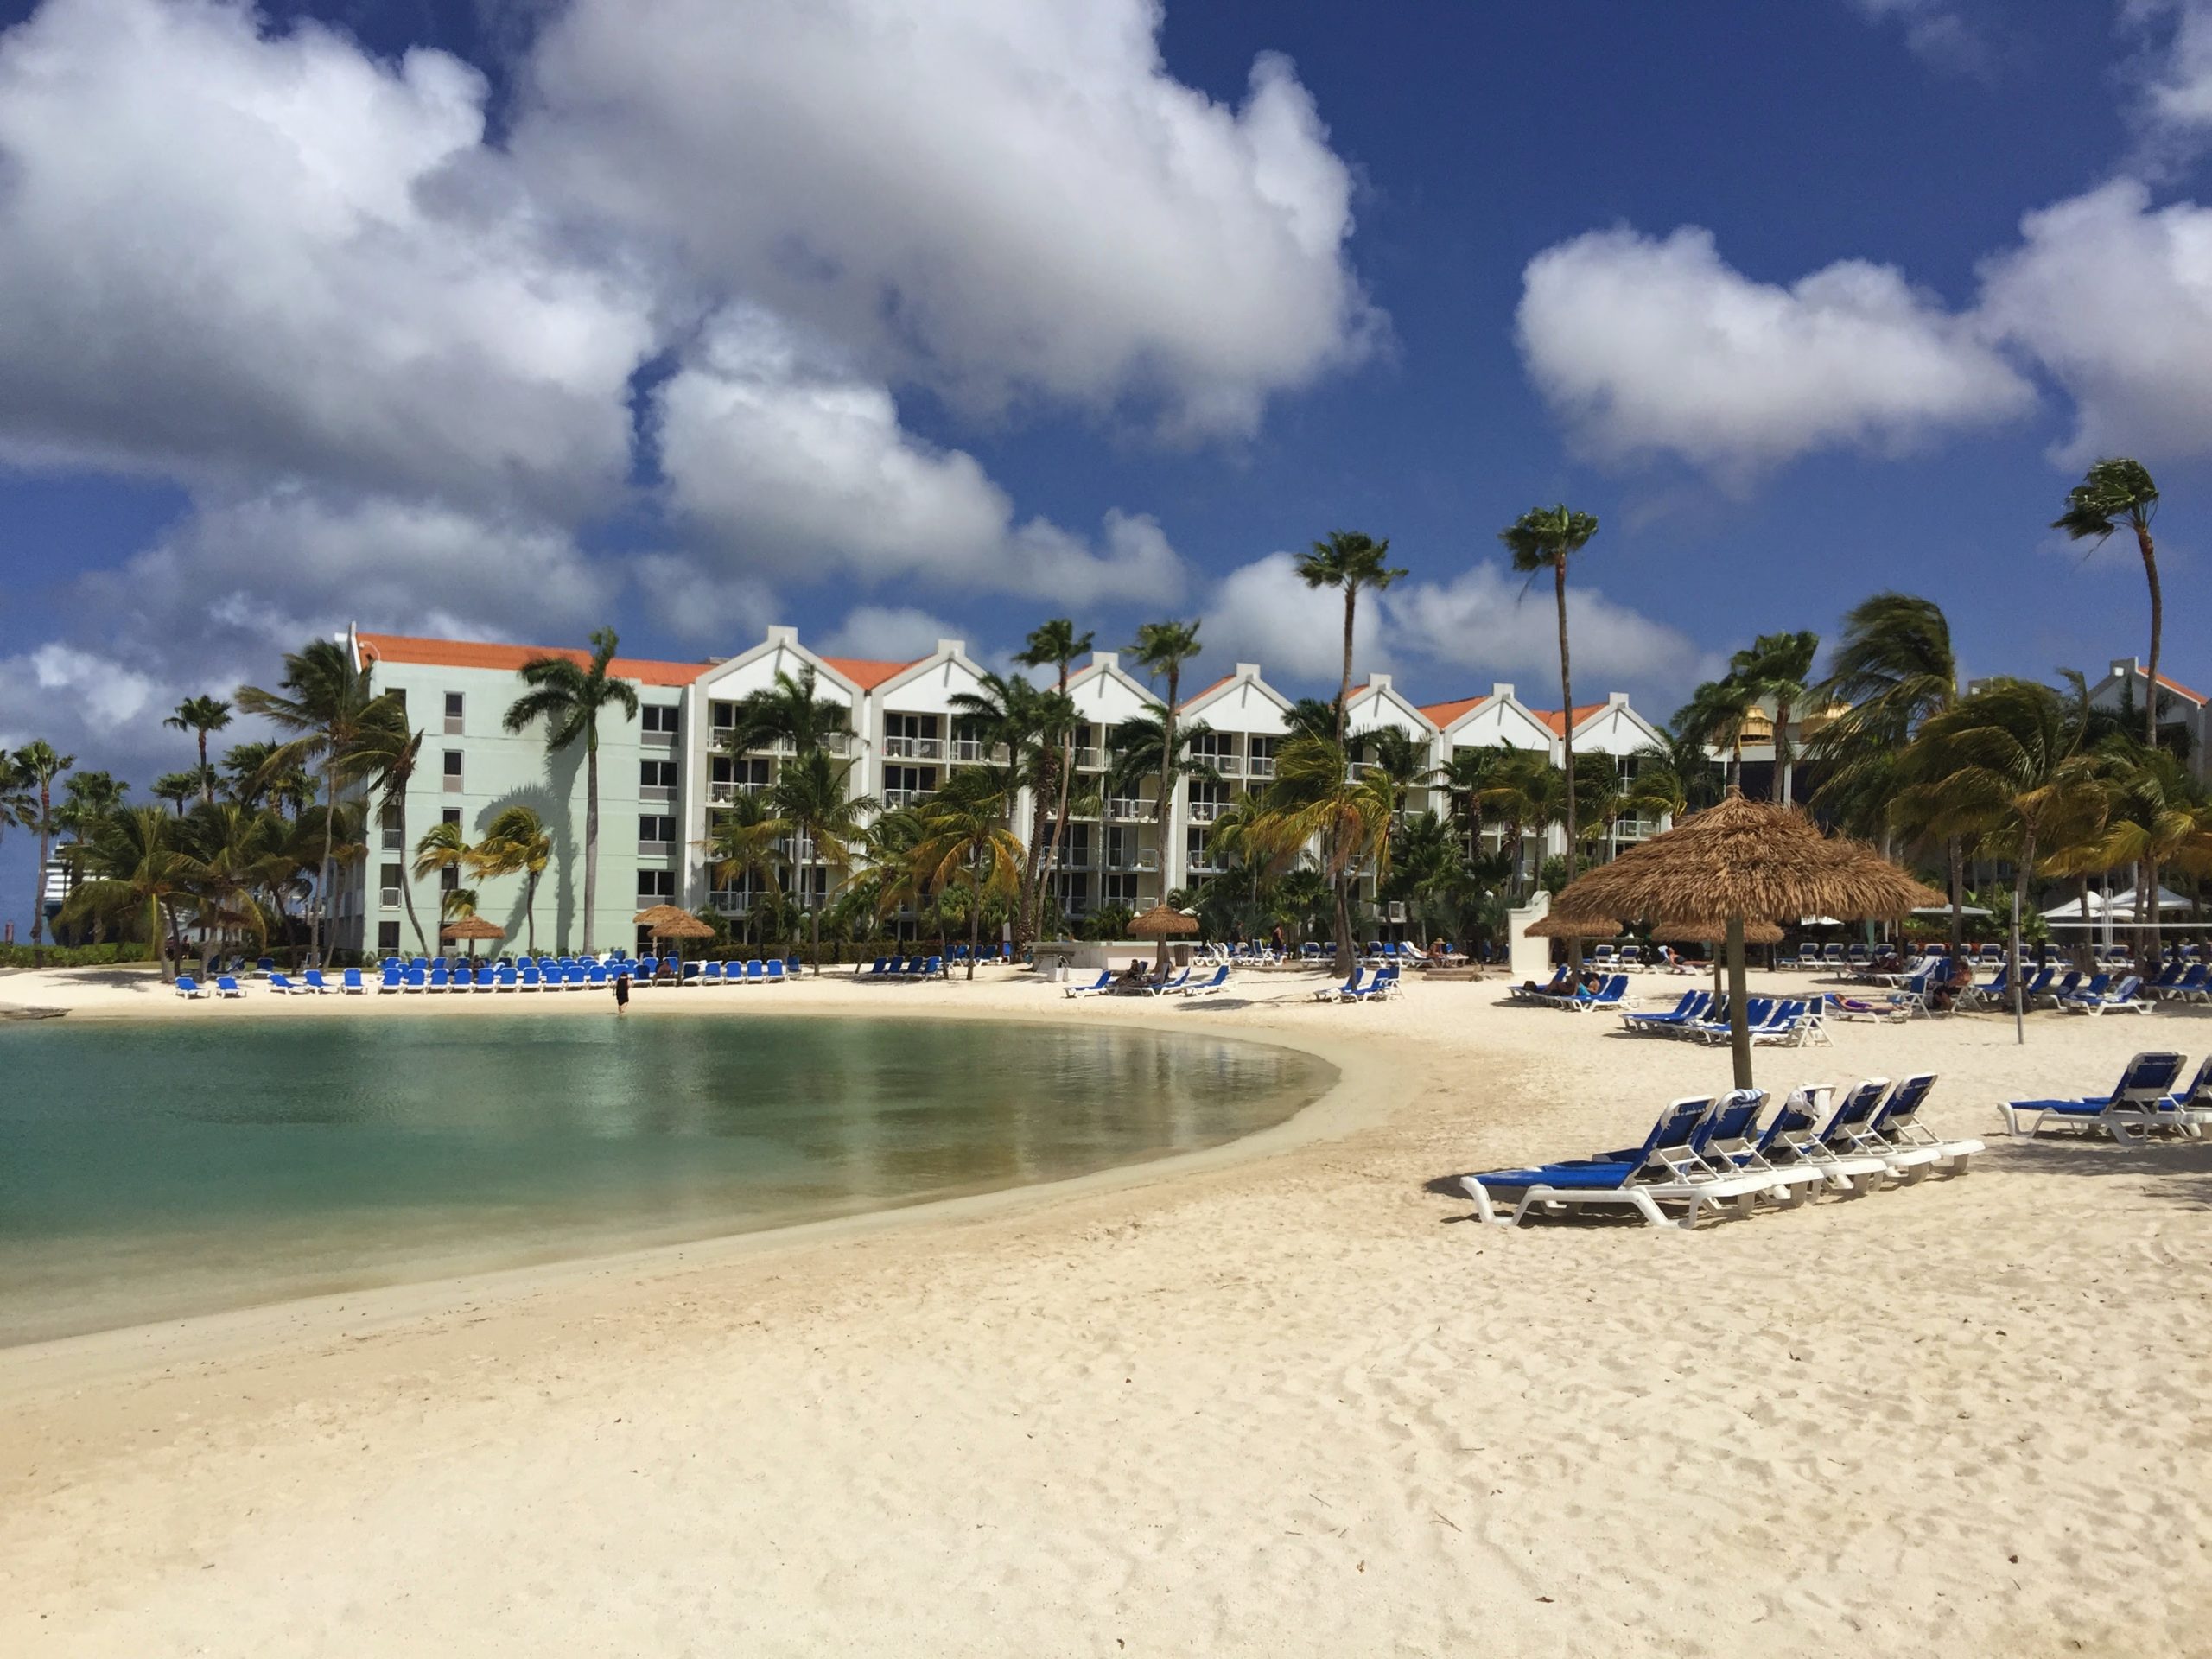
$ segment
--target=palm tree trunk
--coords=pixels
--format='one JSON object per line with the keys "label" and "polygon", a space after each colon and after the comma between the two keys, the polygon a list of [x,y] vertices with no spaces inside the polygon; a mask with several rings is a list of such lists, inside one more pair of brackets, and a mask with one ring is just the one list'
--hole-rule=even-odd
{"label": "palm tree trunk", "polygon": [[1747,986],[1745,961],[1744,920],[1742,915],[1731,915],[1726,923],[1726,950],[1734,1087],[1744,1090],[1753,1087],[1751,1049],[1747,1012]]}
{"label": "palm tree trunk", "polygon": [[[1157,809],[1160,838],[1157,858],[1160,904],[1166,904],[1171,859],[1168,842],[1173,830],[1172,799],[1175,771],[1175,726],[1179,686],[1179,667],[1170,665],[1167,680],[1167,696],[1162,720],[1162,750]],[[1164,976],[1168,961],[1166,934],[1163,931],[1157,948],[1155,971]]]}
{"label": "palm tree trunk", "polygon": [[162,982],[166,985],[174,982],[173,963],[166,946],[162,925],[164,915],[162,903],[158,895],[149,895],[148,919],[149,947],[156,960]]}
{"label": "palm tree trunk", "polygon": [[1962,839],[1954,836],[1947,842],[1950,911],[1948,940],[1952,960],[1956,960],[1963,942],[1963,910],[1965,866],[1965,852]]}
{"label": "palm tree trunk", "polygon": [[2145,573],[2151,604],[2151,634],[2145,696],[2145,745],[2155,749],[2158,744],[2158,671],[2162,644],[2163,599],[2152,537],[2147,526],[2139,522],[2135,528]]}
{"label": "palm tree trunk", "polygon": [[208,769],[207,754],[207,730],[201,727],[197,733],[200,772],[204,803],[213,805],[213,778]]}
{"label": "palm tree trunk", "polygon": [[1343,645],[1343,664],[1336,714],[1336,741],[1340,750],[1345,748],[1347,740],[1348,698],[1354,653],[1354,625],[1356,605],[1357,584],[1347,580],[1344,590],[1344,616]]}
{"label": "palm tree trunk", "polygon": [[596,875],[599,825],[599,777],[595,719],[587,732],[587,763],[586,862],[583,887],[582,952],[588,956],[592,953],[594,918],[596,895]]}
{"label": "palm tree trunk", "polygon": [[395,802],[397,811],[402,857],[400,885],[404,906],[410,925],[417,942],[418,952],[426,957],[429,954],[427,943],[412,897],[412,876],[406,866],[407,850],[407,821],[403,792]]}
{"label": "palm tree trunk", "polygon": [[982,904],[982,890],[979,881],[971,880],[969,956],[967,964],[965,978],[969,983],[974,981],[976,954],[980,947],[980,924]]}
{"label": "palm tree trunk", "polygon": [[[1563,549],[1554,560],[1557,620],[1562,694],[1562,727],[1565,782],[1566,862],[1567,880],[1571,885],[1577,874],[1579,849],[1573,743],[1573,707],[1572,698],[1568,633],[1565,586],[1566,560]],[[1579,975],[1581,965],[1581,941],[1571,935],[1567,941],[1568,967]]]}
{"label": "palm tree trunk", "polygon": [[526,871],[525,902],[526,947],[531,957],[536,957],[534,924],[534,907],[535,892],[540,878],[537,871]]}
{"label": "palm tree trunk", "polygon": [[35,878],[35,901],[32,912],[32,937],[35,968],[43,967],[44,897],[45,873],[50,850],[51,821],[49,785],[42,779],[41,786],[40,851]]}
{"label": "palm tree trunk", "polygon": [[319,872],[316,913],[311,922],[309,950],[319,967],[324,963],[326,954],[326,932],[331,909],[331,880],[336,804],[335,779],[337,746],[334,741],[326,766],[327,806],[324,845]]}
{"label": "palm tree trunk", "polygon": [[1788,702],[1777,700],[1775,729],[1776,755],[1776,777],[1779,802],[1785,806],[1792,804],[1794,794],[1792,772],[1794,767],[1789,731],[1791,706]]}

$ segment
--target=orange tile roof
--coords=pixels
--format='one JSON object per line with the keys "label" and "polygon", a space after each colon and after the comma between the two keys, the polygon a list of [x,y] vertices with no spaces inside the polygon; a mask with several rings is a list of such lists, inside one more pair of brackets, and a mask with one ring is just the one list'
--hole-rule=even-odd
{"label": "orange tile roof", "polygon": [[2164,688],[2185,697],[2201,705],[2209,702],[2205,696],[2179,683],[2161,672],[2157,677],[2157,683]]}
{"label": "orange tile roof", "polygon": [[1233,673],[1222,676],[1214,682],[1184,700],[1179,708],[1187,709],[1198,701],[1233,681],[1236,677]]}
{"label": "orange tile roof", "polygon": [[[1530,712],[1556,734],[1565,735],[1566,731],[1560,711],[1531,709]],[[1601,703],[1577,706],[1573,712],[1573,723],[1577,728],[1597,713],[1602,711],[1608,704]]]}
{"label": "orange tile roof", "polygon": [[822,661],[864,691],[870,690],[926,658],[918,658],[903,662],[824,657]]}
{"label": "orange tile roof", "polygon": [[1491,700],[1490,695],[1484,695],[1420,707],[1420,712],[1439,728],[1444,728],[1474,709]]}
{"label": "orange tile roof", "polygon": [[[362,632],[357,635],[365,657],[376,660],[452,667],[518,671],[530,660],[550,656],[565,658],[582,665],[589,663],[589,654],[581,650],[442,639]],[[646,685],[678,686],[690,683],[715,665],[709,663],[678,663],[616,657],[609,664],[612,675]]]}

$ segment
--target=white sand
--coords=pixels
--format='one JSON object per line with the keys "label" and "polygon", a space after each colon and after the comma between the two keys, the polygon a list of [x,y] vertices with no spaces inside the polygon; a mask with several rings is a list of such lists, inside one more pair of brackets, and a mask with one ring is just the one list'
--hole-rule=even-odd
{"label": "white sand", "polygon": [[[1939,1069],[1934,1122],[1993,1141],[1973,1177],[1682,1233],[1608,1225],[1480,1229],[1433,1179],[1636,1139],[1666,1096],[1726,1084],[1726,1051],[1619,1038],[1580,1016],[1496,1007],[1496,985],[1418,984],[1396,1005],[1333,1009],[1292,1000],[1317,981],[1259,981],[1248,1001],[1065,1004],[1047,988],[997,977],[967,984],[644,994],[629,1018],[742,1017],[773,1006],[1151,1021],[1319,1045],[1349,1071],[1340,1096],[1255,1146],[1064,1187],[785,1235],[361,1295],[0,1352],[0,1654],[2203,1654],[2212,1643],[2212,1149],[1996,1145],[2000,1095],[2102,1089],[2138,1046],[2212,1046],[2212,1016],[2033,1020],[2024,1051],[1993,1016],[1839,1029],[1834,1049],[1761,1051],[1763,1084]],[[340,1001],[180,1007],[150,990],[0,976],[0,1001],[213,1020],[335,1013]],[[360,1017],[510,1007],[490,999],[353,999]]]}

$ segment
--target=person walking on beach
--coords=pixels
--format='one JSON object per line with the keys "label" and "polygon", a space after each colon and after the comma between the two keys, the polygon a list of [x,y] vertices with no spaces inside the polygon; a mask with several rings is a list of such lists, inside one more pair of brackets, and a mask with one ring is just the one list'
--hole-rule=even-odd
{"label": "person walking on beach", "polygon": [[626,1014],[630,994],[629,977],[626,974],[619,974],[613,976],[613,992],[618,1015]]}

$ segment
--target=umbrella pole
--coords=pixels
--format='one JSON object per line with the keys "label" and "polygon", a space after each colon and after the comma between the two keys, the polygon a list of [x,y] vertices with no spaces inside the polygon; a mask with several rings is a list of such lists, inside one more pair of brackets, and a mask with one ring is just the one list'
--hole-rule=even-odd
{"label": "umbrella pole", "polygon": [[2019,883],[2016,881],[2013,893],[2011,925],[2009,978],[2016,1028],[2016,1043],[2024,1045],[2021,950],[2021,912]]}
{"label": "umbrella pole", "polygon": [[1746,976],[1745,962],[1744,919],[1740,914],[1732,914],[1727,918],[1726,940],[1729,987],[1731,1042],[1733,1057],[1734,1086],[1741,1090],[1753,1088],[1751,1038],[1746,1009]]}

